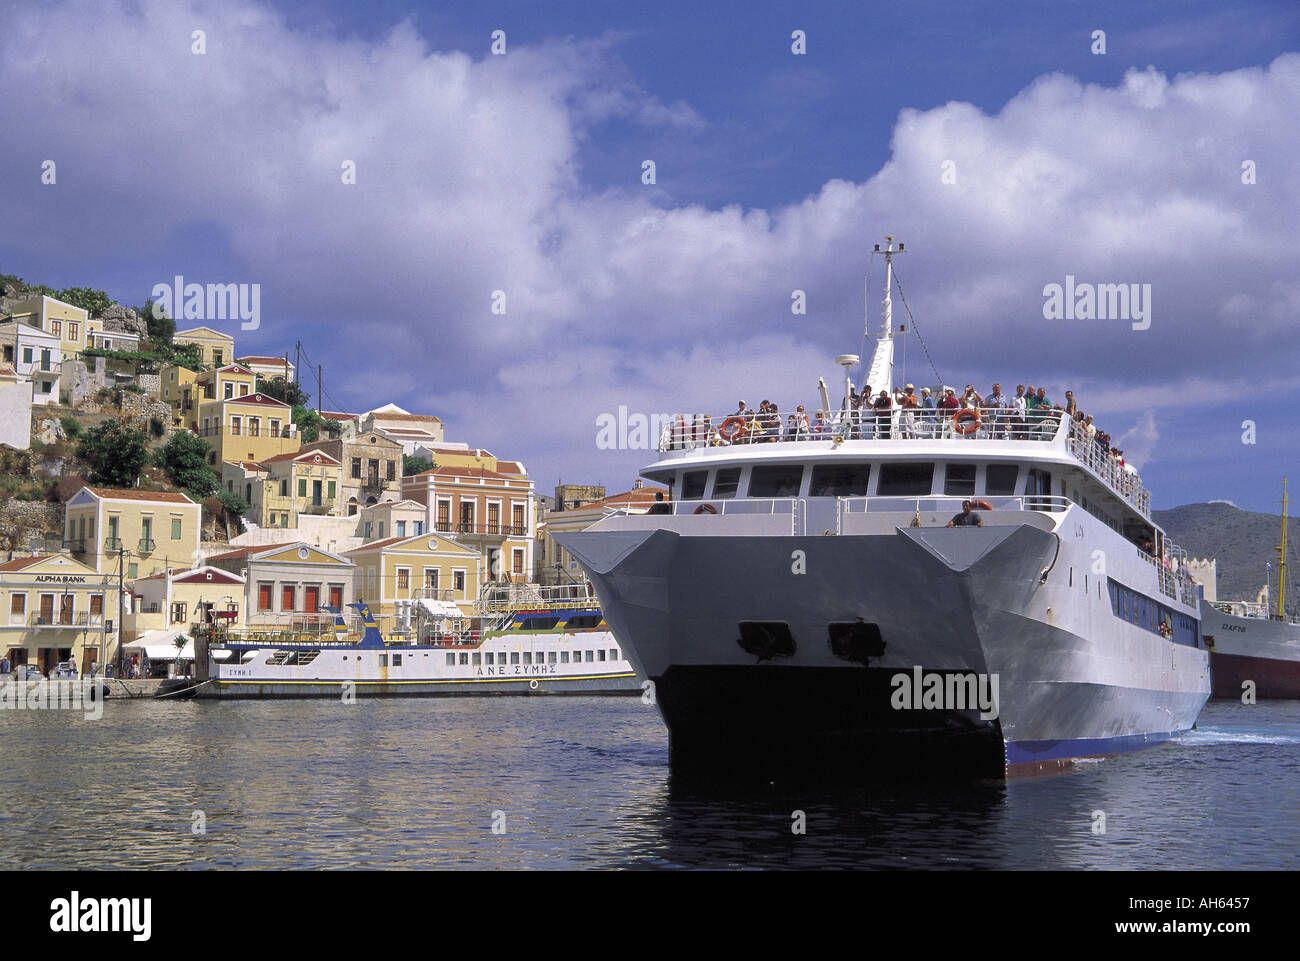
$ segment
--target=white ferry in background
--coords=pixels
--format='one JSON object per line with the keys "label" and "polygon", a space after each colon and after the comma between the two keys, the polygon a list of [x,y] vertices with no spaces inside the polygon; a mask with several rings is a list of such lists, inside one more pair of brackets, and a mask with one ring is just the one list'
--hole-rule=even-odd
{"label": "white ferry in background", "polygon": [[[610,516],[585,531],[555,535],[593,581],[607,620],[640,674],[648,678],[669,734],[674,773],[869,775],[883,767],[935,767],[994,777],[1059,769],[1079,759],[1141,748],[1191,729],[1210,694],[1208,653],[1200,633],[1199,591],[1187,574],[1185,556],[1150,518],[1150,497],[1137,475],[1122,468],[1057,410],[1016,431],[966,410],[953,419],[931,411],[891,412],[875,427],[846,413],[856,355],[843,355],[845,398],[826,433],[762,442],[720,417],[682,416],[660,444],[660,459],[640,472],[646,480],[672,488],[668,513]],[[887,239],[883,325],[864,384],[893,393],[892,257],[899,253]],[[974,704],[976,685],[999,683],[995,718]],[[945,526],[973,498],[983,526]],[[914,707],[900,709],[899,692],[916,681]],[[938,703],[922,694],[937,678],[946,694]],[[732,441],[718,446],[715,423]]]}
{"label": "white ferry in background", "polygon": [[1282,523],[1279,559],[1276,599],[1272,599],[1267,585],[1254,602],[1244,601],[1203,602],[1204,633],[1210,653],[1213,694],[1216,698],[1241,699],[1248,687],[1256,699],[1300,699],[1300,623],[1286,615],[1285,606],[1289,548],[1287,535],[1288,503],[1284,480]]}
{"label": "white ferry in background", "polygon": [[384,639],[367,603],[354,603],[359,629],[354,635],[339,610],[329,630],[228,632],[217,626],[196,632],[196,697],[338,697],[346,689],[361,697],[467,694],[602,694],[641,693],[641,684],[624,652],[607,627],[596,600],[568,589],[513,585],[514,594],[487,589],[478,602],[483,630],[459,630],[456,622],[464,616],[452,605],[417,604],[417,612],[428,610],[407,633]]}

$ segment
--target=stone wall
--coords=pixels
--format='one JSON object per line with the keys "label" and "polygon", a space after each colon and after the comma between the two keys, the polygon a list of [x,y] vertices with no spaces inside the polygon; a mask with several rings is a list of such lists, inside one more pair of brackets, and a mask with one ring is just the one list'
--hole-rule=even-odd
{"label": "stone wall", "polygon": [[135,383],[142,388],[151,396],[154,398],[160,397],[162,387],[160,374],[151,374],[141,373],[136,375]]}
{"label": "stone wall", "polygon": [[41,501],[9,500],[0,501],[0,558],[5,558],[9,551],[34,551],[43,552],[61,547],[64,522],[64,504]]}

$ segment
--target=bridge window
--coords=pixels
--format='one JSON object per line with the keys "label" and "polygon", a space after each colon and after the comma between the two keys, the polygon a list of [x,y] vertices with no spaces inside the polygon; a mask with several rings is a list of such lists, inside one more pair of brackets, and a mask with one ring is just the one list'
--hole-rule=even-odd
{"label": "bridge window", "polygon": [[684,473],[682,481],[682,500],[702,499],[704,495],[707,476],[707,471],[693,471]]}
{"label": "bridge window", "polygon": [[956,496],[969,497],[975,494],[975,484],[976,464],[949,464],[946,469],[944,493],[949,496]]}
{"label": "bridge window", "polygon": [[989,495],[1014,495],[1019,469],[1019,465],[989,464],[986,470],[986,476],[985,493]]}
{"label": "bridge window", "polygon": [[933,463],[887,463],[880,466],[877,492],[878,496],[909,496],[928,495],[932,492],[934,467]]}
{"label": "bridge window", "polygon": [[844,497],[857,497],[866,495],[870,474],[870,464],[826,464],[813,467],[809,494],[813,496]]}
{"label": "bridge window", "polygon": [[804,467],[800,464],[794,465],[779,465],[757,466],[752,469],[749,487],[749,496],[753,498],[781,498],[798,496],[802,483]]}
{"label": "bridge window", "polygon": [[741,468],[729,468],[719,469],[716,474],[712,497],[718,499],[728,499],[734,497],[737,491],[741,472]]}

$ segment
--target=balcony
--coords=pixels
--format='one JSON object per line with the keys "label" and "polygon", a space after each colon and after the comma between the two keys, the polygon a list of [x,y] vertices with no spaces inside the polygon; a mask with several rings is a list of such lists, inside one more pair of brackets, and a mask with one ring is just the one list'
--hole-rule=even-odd
{"label": "balcony", "polygon": [[41,628],[72,629],[99,625],[101,615],[96,614],[92,617],[88,612],[57,611],[59,612],[37,612],[32,614],[29,620],[30,626]]}
{"label": "balcony", "polygon": [[458,522],[454,523],[440,520],[434,523],[434,528],[437,532],[446,533],[479,535],[503,537],[517,537],[526,536],[526,527],[504,524],[495,524],[477,525],[472,523]]}
{"label": "balcony", "polygon": [[118,551],[122,549],[122,542],[120,538],[113,536],[108,536],[104,542],[104,551]]}
{"label": "balcony", "polygon": [[312,500],[305,503],[301,509],[301,513],[305,513],[311,515],[327,515],[331,513],[335,507],[336,499],[334,498],[323,497],[318,500]]}
{"label": "balcony", "polygon": [[141,538],[138,543],[138,551],[143,554],[152,553],[156,548],[156,543],[153,539],[147,538]]}

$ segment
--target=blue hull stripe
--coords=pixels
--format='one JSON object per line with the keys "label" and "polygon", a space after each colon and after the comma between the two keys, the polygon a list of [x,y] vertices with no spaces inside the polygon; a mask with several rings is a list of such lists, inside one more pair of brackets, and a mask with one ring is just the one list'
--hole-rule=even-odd
{"label": "blue hull stripe", "polygon": [[1105,738],[1086,738],[1078,739],[1005,742],[1006,757],[1008,765],[1085,757],[1111,755],[1136,750],[1165,741],[1182,732],[1140,734]]}

